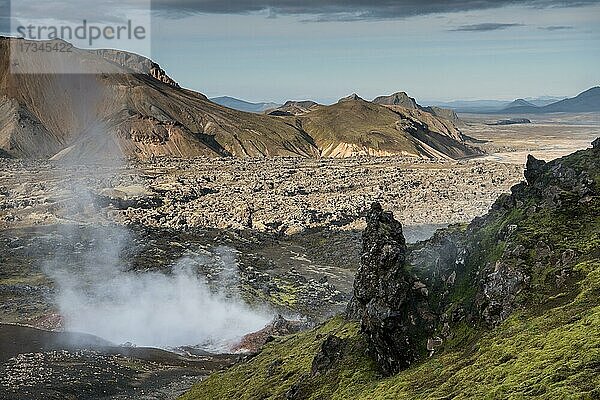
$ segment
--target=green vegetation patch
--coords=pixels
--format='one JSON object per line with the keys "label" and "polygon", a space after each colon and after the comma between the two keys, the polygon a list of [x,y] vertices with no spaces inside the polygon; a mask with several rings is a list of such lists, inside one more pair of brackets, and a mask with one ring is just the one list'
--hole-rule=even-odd
{"label": "green vegetation patch", "polygon": [[[497,329],[483,332],[464,326],[463,333],[455,335],[458,341],[446,346],[446,352],[432,357],[390,378],[381,378],[374,363],[366,353],[366,348],[356,323],[348,322],[338,317],[311,331],[278,339],[270,344],[256,357],[227,371],[213,375],[184,395],[181,399],[281,399],[292,393],[303,399],[443,399],[447,398],[516,399],[527,397],[557,399],[572,398],[591,399],[600,397],[600,260],[579,263],[576,269],[587,276],[578,285],[579,293],[574,300],[564,305],[547,310],[540,315],[525,311],[516,312]],[[311,376],[312,362],[322,343],[330,333],[346,340],[342,356],[324,375]]]}

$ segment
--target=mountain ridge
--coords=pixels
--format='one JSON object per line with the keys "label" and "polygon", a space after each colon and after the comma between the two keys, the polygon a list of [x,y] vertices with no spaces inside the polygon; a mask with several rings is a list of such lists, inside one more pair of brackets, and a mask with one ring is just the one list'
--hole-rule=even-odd
{"label": "mountain ridge", "polygon": [[570,112],[574,113],[581,112],[593,112],[600,111],[600,86],[596,86],[579,93],[576,97],[568,98],[539,107],[522,99],[517,100],[503,110],[504,113],[519,114],[537,114],[563,112]]}
{"label": "mountain ridge", "polygon": [[[0,108],[4,113],[0,118],[6,122],[0,132],[1,154],[16,157],[67,159],[80,162],[106,157],[150,158],[156,156],[183,157],[255,157],[294,156],[314,158],[323,157],[344,157],[360,155],[397,155],[432,158],[459,158],[482,154],[478,150],[465,145],[460,135],[454,134],[454,127],[425,112],[409,117],[400,115],[374,103],[365,109],[371,118],[383,118],[370,121],[373,127],[355,132],[350,143],[337,142],[337,133],[347,125],[346,119],[357,121],[355,115],[345,114],[323,120],[328,126],[320,130],[310,122],[323,113],[336,112],[336,108],[308,104],[310,117],[282,117],[234,110],[212,102],[203,94],[182,88],[155,63],[144,57],[115,50],[88,51],[79,49],[60,57],[39,53],[31,54],[21,62],[45,66],[49,71],[78,70],[83,65],[90,66],[93,73],[66,74],[58,73],[35,74],[13,73],[8,55],[12,39],[0,38]],[[382,151],[370,144],[387,142]],[[429,126],[439,127],[438,131],[430,131]],[[381,129],[386,131],[382,138],[377,131]],[[16,72],[28,66],[19,65]],[[402,119],[409,125],[403,128]]]}

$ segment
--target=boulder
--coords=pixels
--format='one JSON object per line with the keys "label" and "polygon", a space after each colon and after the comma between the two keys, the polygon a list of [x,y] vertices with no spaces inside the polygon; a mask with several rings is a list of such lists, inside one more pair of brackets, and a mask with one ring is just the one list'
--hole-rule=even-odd
{"label": "boulder", "polygon": [[326,373],[342,356],[342,352],[345,346],[345,341],[342,339],[334,335],[328,335],[321,345],[319,352],[315,356],[312,363],[311,371],[311,375],[315,376]]}

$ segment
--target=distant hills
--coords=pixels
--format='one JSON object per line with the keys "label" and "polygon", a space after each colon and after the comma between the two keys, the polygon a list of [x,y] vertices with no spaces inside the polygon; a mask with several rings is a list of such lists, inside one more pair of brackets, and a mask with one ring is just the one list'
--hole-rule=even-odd
{"label": "distant hills", "polygon": [[279,107],[265,111],[270,115],[277,116],[288,116],[301,115],[306,113],[322,105],[310,100],[304,100],[302,101],[288,101],[283,105]]}
{"label": "distant hills", "polygon": [[581,93],[573,98],[569,98],[540,107],[532,104],[522,104],[510,106],[504,109],[504,112],[509,113],[527,114],[563,112],[571,112],[575,113],[580,112],[591,112],[600,111],[600,87],[594,87]]}
{"label": "distant hills", "polygon": [[494,113],[499,112],[508,107],[516,101],[521,100],[535,106],[543,106],[565,99],[563,98],[545,96],[543,97],[518,99],[514,101],[492,100],[459,100],[446,102],[432,101],[426,103],[433,106],[442,107],[447,109],[451,109],[456,112],[463,113]]}
{"label": "distant hills", "polygon": [[517,99],[515,100],[504,107],[504,109],[508,109],[516,107],[537,107],[536,105],[523,99]]}
{"label": "distant hills", "polygon": [[282,105],[276,103],[270,102],[265,102],[253,103],[227,96],[220,97],[210,98],[211,101],[220,105],[237,110],[242,111],[256,113],[262,113],[267,110],[276,108]]}
{"label": "distant hills", "polygon": [[[71,53],[52,54],[41,52],[24,54],[16,65],[8,56],[12,39],[0,37],[0,157],[39,158],[85,162],[122,156],[141,159],[157,156],[192,157],[265,157],[280,156],[313,157],[343,157],[369,155],[398,155],[428,158],[461,158],[482,154],[479,149],[467,145],[467,139],[450,119],[435,115],[436,111],[419,107],[412,109],[397,105],[383,105],[363,100],[355,94],[332,106],[323,106],[310,101],[288,102],[281,109],[262,114],[239,111],[216,103],[200,93],[183,88],[153,61],[141,56],[116,50],[99,50],[89,51],[73,48]],[[56,73],[36,74],[19,73],[20,69],[40,65]],[[81,70],[82,66],[91,68],[89,73],[63,74],[65,70]]]}
{"label": "distant hills", "polygon": [[511,102],[496,100],[460,100],[448,102],[428,102],[434,106],[448,108],[461,113],[502,114],[535,114],[561,112],[571,112],[571,113],[600,111],[600,87],[594,87],[581,93],[577,96],[573,98],[561,98],[549,96],[544,96],[536,98],[523,98],[517,99]]}

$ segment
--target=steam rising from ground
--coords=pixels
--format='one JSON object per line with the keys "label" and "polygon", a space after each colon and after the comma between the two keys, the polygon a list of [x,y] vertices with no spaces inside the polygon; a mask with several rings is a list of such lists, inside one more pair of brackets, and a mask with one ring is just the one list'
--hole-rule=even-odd
{"label": "steam rising from ground", "polygon": [[[47,274],[54,280],[58,290],[56,301],[65,322],[67,330],[93,334],[118,344],[128,342],[142,346],[173,347],[185,345],[197,345],[210,350],[225,350],[245,334],[263,328],[270,320],[268,313],[254,310],[244,303],[235,289],[237,282],[237,265],[232,250],[218,247],[212,255],[185,257],[174,264],[170,273],[148,271],[144,272],[126,271],[120,258],[121,244],[125,242],[128,233],[123,229],[111,228],[99,230],[90,249],[79,255],[77,262],[69,258],[48,263],[45,269]],[[198,266],[209,264],[217,267],[216,283],[210,285],[199,275]]]}
{"label": "steam rising from ground", "polygon": [[[118,344],[128,342],[143,346],[175,347],[182,345],[201,345],[209,349],[222,348],[246,334],[263,328],[270,319],[267,313],[252,310],[237,294],[237,267],[234,254],[226,249],[218,249],[212,257],[189,257],[179,260],[173,260],[172,271],[164,272],[149,271],[141,272],[130,271],[122,255],[130,236],[126,229],[106,224],[95,205],[92,190],[92,182],[110,186],[125,164],[119,142],[105,115],[106,106],[114,97],[97,83],[93,75],[64,76],[64,84],[77,86],[72,99],[72,110],[62,110],[74,119],[71,145],[54,157],[64,165],[61,174],[75,174],[67,180],[68,201],[64,202],[63,218],[72,221],[63,226],[62,244],[55,249],[56,255],[45,262],[44,271],[55,281],[57,292],[55,301],[65,321],[65,329],[93,334]],[[197,270],[200,265],[215,261],[220,264],[217,283],[210,286]],[[92,180],[84,171],[93,170]],[[82,232],[87,232],[89,237],[82,239]]]}

